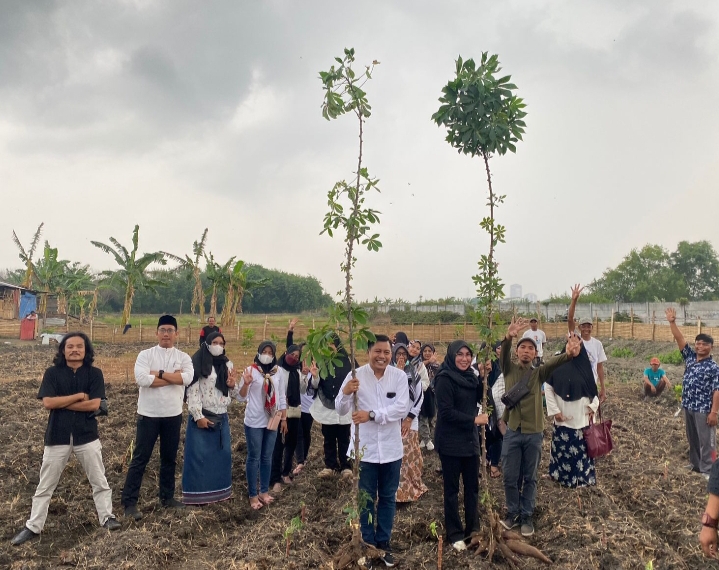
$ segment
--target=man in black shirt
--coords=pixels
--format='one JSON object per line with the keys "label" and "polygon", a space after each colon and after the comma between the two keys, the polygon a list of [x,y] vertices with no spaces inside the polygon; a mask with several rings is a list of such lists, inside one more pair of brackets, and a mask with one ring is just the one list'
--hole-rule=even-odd
{"label": "man in black shirt", "polygon": [[208,325],[202,328],[200,332],[199,343],[201,349],[204,342],[206,338],[213,332],[221,332],[220,327],[216,326],[216,321],[214,316],[210,316],[208,319]]}
{"label": "man in black shirt", "polygon": [[13,545],[19,545],[38,536],[44,527],[51,498],[70,456],[74,452],[85,471],[93,490],[93,495],[100,523],[105,529],[118,530],[121,526],[112,513],[111,490],[106,479],[95,415],[105,394],[103,373],[99,368],[93,367],[94,352],[89,339],[83,332],[65,334],[60,344],[52,366],[46,370],[38,395],[46,409],[50,411],[44,442],[44,451],[39,483],[33,498],[31,515],[24,527],[11,541]]}

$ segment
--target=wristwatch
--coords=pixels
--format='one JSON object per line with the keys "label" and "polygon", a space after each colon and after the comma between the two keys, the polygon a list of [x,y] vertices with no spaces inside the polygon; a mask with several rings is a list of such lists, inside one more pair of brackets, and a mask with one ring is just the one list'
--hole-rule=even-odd
{"label": "wristwatch", "polygon": [[159,370],[159,371],[158,375],[159,379],[163,379],[164,370]]}
{"label": "wristwatch", "polygon": [[715,529],[717,529],[719,525],[719,521],[717,519],[713,518],[707,513],[705,512],[702,517],[701,521],[703,526],[709,527]]}
{"label": "wristwatch", "polygon": [[369,411],[369,420],[371,421],[375,421],[375,418],[376,416],[374,411]]}

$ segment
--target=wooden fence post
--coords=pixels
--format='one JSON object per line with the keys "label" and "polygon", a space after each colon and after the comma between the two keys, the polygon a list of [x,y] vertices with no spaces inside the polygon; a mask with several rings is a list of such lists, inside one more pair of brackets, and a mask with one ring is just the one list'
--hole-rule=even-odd
{"label": "wooden fence post", "polygon": [[634,340],[634,314],[633,307],[631,307],[630,310],[630,338]]}
{"label": "wooden fence post", "polygon": [[655,341],[656,333],[656,328],[655,315],[656,311],[654,309],[652,312],[652,339],[653,343]]}
{"label": "wooden fence post", "polygon": [[143,340],[142,327],[142,320],[140,320],[139,323],[139,330],[140,342],[144,341]]}
{"label": "wooden fence post", "polygon": [[410,335],[414,340],[414,323],[411,323],[411,331]]}
{"label": "wooden fence post", "polygon": [[92,342],[94,342],[94,323],[93,319],[90,319],[90,335],[89,335],[91,343]]}
{"label": "wooden fence post", "polygon": [[113,345],[115,342],[116,328],[117,327],[113,326],[112,335],[112,339]]}
{"label": "wooden fence post", "polygon": [[188,341],[187,339],[188,344],[191,342],[192,328],[191,324],[192,323],[188,324]]}
{"label": "wooden fence post", "polygon": [[699,316],[697,319],[697,334],[701,334],[702,332],[702,328],[701,319]]}
{"label": "wooden fence post", "polygon": [[612,310],[611,315],[610,334],[610,340],[612,340],[614,336],[614,323],[615,311],[613,307]]}
{"label": "wooden fence post", "polygon": [[266,314],[263,328],[263,334],[262,339],[264,340],[267,338],[266,335],[267,326],[268,322],[268,318]]}
{"label": "wooden fence post", "polygon": [[467,332],[466,327],[467,325],[466,320],[463,324],[463,338],[466,342]]}
{"label": "wooden fence post", "polygon": [[237,327],[236,340],[239,341],[240,339],[240,324],[238,319]]}

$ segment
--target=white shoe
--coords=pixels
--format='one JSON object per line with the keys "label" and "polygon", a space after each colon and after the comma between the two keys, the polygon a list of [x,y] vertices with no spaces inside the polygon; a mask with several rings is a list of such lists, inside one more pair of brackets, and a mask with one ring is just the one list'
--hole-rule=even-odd
{"label": "white shoe", "polygon": [[462,540],[452,543],[452,547],[457,551],[465,551],[467,548],[466,543]]}
{"label": "white shoe", "polygon": [[420,450],[421,449],[423,449],[427,446],[426,445],[425,441],[421,441],[419,445]]}
{"label": "white shoe", "polygon": [[432,451],[436,448],[431,440],[429,441],[428,441],[426,445],[426,449],[429,451]]}

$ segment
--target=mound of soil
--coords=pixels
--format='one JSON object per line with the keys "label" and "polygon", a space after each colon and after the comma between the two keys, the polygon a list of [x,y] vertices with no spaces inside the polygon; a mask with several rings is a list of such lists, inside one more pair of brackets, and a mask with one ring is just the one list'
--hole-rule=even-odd
{"label": "mound of soil", "polygon": [[[113,534],[99,528],[89,485],[77,460],[71,459],[54,494],[45,530],[40,539],[19,547],[10,547],[9,540],[27,520],[40,469],[47,414],[35,398],[42,372],[54,353],[53,347],[35,347],[31,369],[29,348],[0,348],[0,426],[0,539],[0,567],[29,570],[50,568],[191,569],[204,568],[256,570],[316,568],[330,570],[332,557],[352,536],[342,509],[351,502],[351,485],[336,479],[320,479],[317,474],[322,467],[322,435],[315,425],[309,463],[291,486],[286,486],[272,505],[256,512],[248,509],[244,469],[245,449],[241,404],[230,407],[233,448],[234,498],[222,503],[177,512],[160,509],[157,498],[159,462],[156,451],[145,475],[139,505],[145,516],[139,523],[123,518],[119,496],[125,477],[129,446],[135,434],[136,386],[120,377],[109,377],[107,387],[111,415],[99,421],[105,467],[123,529]],[[644,568],[651,559],[655,569],[704,569],[717,566],[702,558],[697,541],[700,515],[706,500],[706,481],[685,469],[687,447],[681,417],[673,417],[678,405],[671,394],[646,403],[639,396],[640,380],[649,352],[665,352],[673,347],[656,344],[646,350],[633,342],[634,358],[610,359],[608,366],[609,401],[604,415],[614,421],[615,452],[597,463],[597,487],[568,491],[544,477],[539,480],[535,536],[529,541],[548,555],[560,570],[593,569],[611,570]],[[430,491],[414,504],[398,507],[392,542],[400,568],[436,569],[437,544],[430,531],[431,522],[443,523],[441,477],[434,472],[439,463],[436,454],[425,452],[424,480]],[[444,548],[443,569],[508,568],[507,564]],[[113,358],[134,360],[135,348],[99,346],[98,359],[110,362]],[[285,531],[305,505],[306,519],[303,529],[293,534],[289,559],[285,557]],[[501,479],[489,481],[493,496],[499,507],[504,503]],[[550,439],[546,436],[540,476],[547,473]],[[177,470],[178,496],[181,476],[183,448],[181,443]],[[538,562],[525,558],[523,568],[538,568]],[[618,382],[617,378],[634,378],[631,383]],[[677,370],[670,370],[671,379],[677,381]]]}

